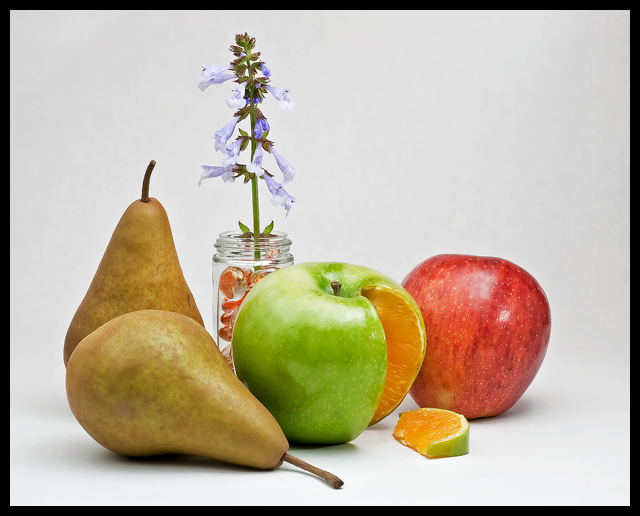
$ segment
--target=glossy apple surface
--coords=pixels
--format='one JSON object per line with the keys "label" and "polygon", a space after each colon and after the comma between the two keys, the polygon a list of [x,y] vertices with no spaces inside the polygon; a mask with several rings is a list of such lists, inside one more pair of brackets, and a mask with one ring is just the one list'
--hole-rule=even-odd
{"label": "glossy apple surface", "polygon": [[[276,418],[290,442],[331,444],[348,442],[356,438],[369,424],[382,395],[386,373],[386,346],[384,328],[371,302],[359,293],[361,288],[370,285],[382,285],[405,292],[398,283],[377,271],[361,266],[342,263],[303,263],[281,269],[265,277],[250,291],[242,305],[235,325],[232,342],[234,363],[239,378]],[[340,291],[337,295],[331,282],[340,284]]]}
{"label": "glossy apple surface", "polygon": [[450,254],[432,257],[419,264],[407,275],[402,284],[413,297],[422,311],[427,335],[427,348],[422,367],[410,391],[410,395],[420,407],[444,408],[464,415],[467,419],[494,416],[505,412],[515,404],[532,382],[542,363],[549,343],[551,323],[549,303],[543,289],[531,274],[512,262],[500,258]]}

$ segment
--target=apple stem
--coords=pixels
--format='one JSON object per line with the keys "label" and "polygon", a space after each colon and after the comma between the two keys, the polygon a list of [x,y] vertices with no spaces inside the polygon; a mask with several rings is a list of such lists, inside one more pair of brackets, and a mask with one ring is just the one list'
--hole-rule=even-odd
{"label": "apple stem", "polygon": [[339,489],[345,483],[339,478],[331,473],[311,465],[296,457],[285,452],[281,460],[289,463],[299,468],[309,472],[321,478],[331,485],[335,489]]}
{"label": "apple stem", "polygon": [[151,160],[146,170],[145,175],[143,180],[142,191],[141,202],[146,203],[150,203],[149,194],[149,190],[150,180],[151,174],[156,164],[155,160]]}
{"label": "apple stem", "polygon": [[339,296],[341,291],[341,283],[340,283],[337,281],[332,281],[331,284],[332,290],[333,288],[334,295]]}

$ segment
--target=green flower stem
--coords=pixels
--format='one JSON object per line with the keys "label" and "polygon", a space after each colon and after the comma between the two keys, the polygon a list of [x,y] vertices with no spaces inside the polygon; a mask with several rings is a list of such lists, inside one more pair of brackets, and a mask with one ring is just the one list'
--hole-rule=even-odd
{"label": "green flower stem", "polygon": [[260,231],[259,227],[260,223],[259,215],[258,192],[258,177],[254,176],[251,180],[252,186],[253,215],[254,248],[255,247],[254,257],[257,262],[260,258],[259,239]]}
{"label": "green flower stem", "polygon": [[[251,179],[252,195],[253,221],[254,249],[255,247],[254,258],[257,262],[260,258],[259,242],[260,228],[259,205],[258,188],[258,177],[255,173]],[[251,161],[253,161],[254,156],[257,146],[255,139],[255,112],[254,97],[255,93],[253,83],[253,73],[252,68],[248,65],[250,94],[250,114],[251,136]]]}
{"label": "green flower stem", "polygon": [[[251,180],[252,186],[253,221],[253,226],[254,238],[257,244],[258,237],[260,233],[259,203],[258,194],[258,176],[254,175]],[[257,146],[254,137],[255,115],[253,108],[253,101],[251,101],[250,121],[251,125],[251,160],[252,162]]]}

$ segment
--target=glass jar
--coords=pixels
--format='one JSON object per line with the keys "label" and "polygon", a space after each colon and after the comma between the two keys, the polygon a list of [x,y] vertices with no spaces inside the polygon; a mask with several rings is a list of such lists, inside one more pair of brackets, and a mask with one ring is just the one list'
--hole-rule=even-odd
{"label": "glass jar", "polygon": [[292,243],[285,232],[273,232],[267,236],[260,236],[257,243],[251,235],[243,236],[239,231],[227,231],[220,234],[215,244],[216,252],[212,259],[213,299],[213,312],[214,332],[219,348],[228,362],[232,365],[232,356],[231,341],[234,324],[241,304],[250,289],[266,275],[276,270],[294,264],[293,256],[289,251]]}

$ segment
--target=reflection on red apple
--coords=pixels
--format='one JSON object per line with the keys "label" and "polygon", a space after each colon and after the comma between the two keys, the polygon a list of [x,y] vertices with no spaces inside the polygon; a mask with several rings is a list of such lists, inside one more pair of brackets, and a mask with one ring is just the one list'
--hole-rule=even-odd
{"label": "reflection on red apple", "polygon": [[549,343],[551,323],[549,303],[543,289],[531,274],[512,262],[499,258],[449,254],[434,256],[419,264],[407,275],[402,284],[413,297],[421,309],[427,333],[427,350],[421,370],[409,393],[420,407],[444,408],[462,414],[468,419],[499,415],[509,409],[518,401],[535,377],[541,365]]}

